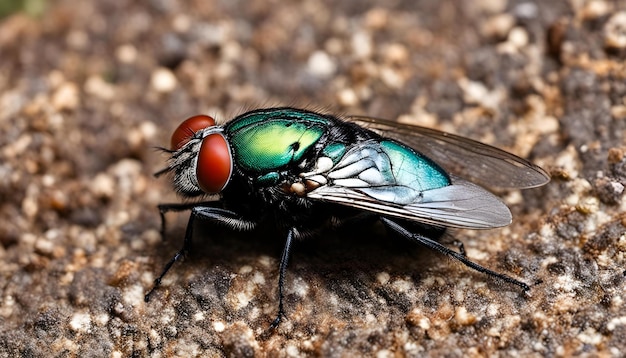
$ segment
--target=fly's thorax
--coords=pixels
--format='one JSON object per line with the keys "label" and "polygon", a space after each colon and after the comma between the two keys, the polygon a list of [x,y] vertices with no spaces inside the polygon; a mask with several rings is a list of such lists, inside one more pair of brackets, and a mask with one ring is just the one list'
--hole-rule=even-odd
{"label": "fly's thorax", "polygon": [[306,152],[324,135],[326,128],[322,125],[286,119],[271,119],[262,123],[256,123],[242,128],[228,134],[234,151],[234,161],[245,171],[264,175],[271,172],[275,172],[285,168],[301,160]]}
{"label": "fly's thorax", "polygon": [[263,188],[276,187],[288,194],[301,195],[303,183],[298,174],[305,168],[311,165],[327,137],[333,124],[332,119],[318,113],[290,108],[276,108],[249,112],[234,119],[225,126],[225,134],[230,141],[233,154],[233,160],[239,172],[244,176],[248,177],[257,188]]}

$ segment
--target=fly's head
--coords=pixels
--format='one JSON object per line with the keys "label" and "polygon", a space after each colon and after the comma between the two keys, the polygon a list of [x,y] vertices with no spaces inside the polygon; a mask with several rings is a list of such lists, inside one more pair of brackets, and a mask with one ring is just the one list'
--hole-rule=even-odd
{"label": "fly's head", "polygon": [[181,123],[174,132],[171,139],[171,150],[166,150],[172,154],[168,162],[168,167],[155,174],[159,176],[166,173],[173,173],[173,185],[177,193],[186,197],[193,197],[203,195],[219,194],[227,185],[233,172],[233,161],[230,146],[223,133],[223,128],[215,124],[215,120],[211,117],[203,115],[198,115],[189,118]]}

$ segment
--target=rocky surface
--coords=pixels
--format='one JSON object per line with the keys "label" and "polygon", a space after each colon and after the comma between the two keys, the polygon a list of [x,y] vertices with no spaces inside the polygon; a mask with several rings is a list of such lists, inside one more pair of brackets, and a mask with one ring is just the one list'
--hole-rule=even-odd
{"label": "rocky surface", "polygon": [[[626,4],[618,1],[395,1],[391,2],[275,1],[57,1],[33,9],[26,0],[0,9],[0,243],[0,356],[298,356],[302,355],[451,356],[617,356],[626,350],[625,266],[626,238],[626,141]],[[493,144],[530,159],[549,170],[554,180],[544,188],[500,193],[514,213],[513,225],[495,231],[455,231],[473,260],[532,284],[531,297],[428,250],[388,237],[380,226],[331,231],[316,239],[295,243],[286,283],[286,319],[275,332],[266,332],[277,311],[278,260],[285,240],[270,227],[246,235],[202,226],[193,252],[183,264],[176,265],[148,304],[142,298],[163,266],[181,245],[187,214],[170,214],[166,242],[160,239],[157,203],[177,201],[167,180],[152,177],[167,159],[153,147],[167,145],[170,133],[183,118],[205,112],[223,121],[248,109],[271,105],[293,105],[381,117],[438,128]]]}

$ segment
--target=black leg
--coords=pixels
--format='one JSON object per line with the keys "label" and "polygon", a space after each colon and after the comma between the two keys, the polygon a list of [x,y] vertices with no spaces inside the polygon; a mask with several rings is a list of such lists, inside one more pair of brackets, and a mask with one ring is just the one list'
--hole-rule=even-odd
{"label": "black leg", "polygon": [[410,240],[415,241],[433,250],[438,251],[459,261],[468,267],[480,272],[496,278],[505,282],[516,285],[522,288],[526,294],[531,288],[525,283],[515,279],[507,275],[493,271],[473,262],[466,257],[464,249],[462,249],[461,253],[456,252],[429,238],[409,231],[399,224],[385,217],[381,217],[381,221],[389,228],[404,237]]}
{"label": "black leg", "polygon": [[169,212],[178,212],[192,209],[195,207],[216,207],[221,206],[221,202],[217,201],[207,201],[209,202],[181,203],[171,203],[159,204],[158,206],[161,222],[161,228],[160,232],[163,239],[165,238],[166,229],[166,225],[165,214]]}
{"label": "black leg", "polygon": [[[190,207],[191,212],[187,226],[182,249],[175,254],[165,266],[161,274],[155,280],[152,288],[148,291],[144,297],[145,302],[149,301],[152,294],[160,285],[163,278],[173,265],[178,260],[186,256],[191,249],[194,223],[196,219],[209,220],[215,223],[220,224],[239,230],[251,230],[257,225],[253,222],[245,220],[234,212],[220,208],[199,206]],[[181,204],[178,206],[167,204],[158,208],[165,207],[166,213],[169,207],[170,211],[185,210],[184,206],[188,204]]]}
{"label": "black leg", "polygon": [[291,247],[295,229],[291,228],[288,233],[284,249],[283,250],[280,262],[279,271],[279,305],[277,317],[274,320],[270,326],[270,330],[276,328],[280,323],[283,317],[285,317],[283,302],[284,294],[284,281],[287,267],[290,255]]}
{"label": "black leg", "polygon": [[457,239],[446,233],[442,237],[438,242],[439,242],[445,245],[447,244],[452,245],[458,248],[460,254],[467,257],[463,242]]}
{"label": "black leg", "polygon": [[352,216],[339,218],[340,217],[335,217],[331,218],[331,223],[332,227],[336,228],[345,227],[351,225],[358,225],[372,223],[378,220],[378,215],[367,212],[361,212]]}
{"label": "black leg", "polygon": [[466,251],[465,251],[463,242],[462,242],[459,240],[455,239],[453,242],[453,245],[457,246],[457,247],[459,250],[460,254],[464,256],[465,257],[467,257]]}

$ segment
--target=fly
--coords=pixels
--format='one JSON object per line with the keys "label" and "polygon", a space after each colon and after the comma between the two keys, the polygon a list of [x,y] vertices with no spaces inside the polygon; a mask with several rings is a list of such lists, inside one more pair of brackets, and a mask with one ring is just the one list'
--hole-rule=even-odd
{"label": "fly", "polygon": [[376,217],[390,230],[407,239],[454,258],[470,268],[521,288],[525,293],[531,289],[527,284],[507,275],[490,270],[470,260],[460,244],[458,253],[438,242],[448,228],[487,229],[506,226],[511,223],[512,217],[508,207],[494,195],[481,186],[512,188],[530,188],[545,185],[550,179],[544,170],[526,160],[491,146],[470,139],[431,129],[365,117],[338,117],[306,110],[284,107],[253,110],[243,114],[220,126],[211,117],[200,114],[183,121],[172,135],[169,164],[155,175],[172,174],[174,190],[184,198],[209,197],[214,201],[159,205],[163,235],[165,231],[165,213],[172,211],[191,210],[182,248],[166,265],[145,297],[147,302],[171,266],[191,250],[194,221],[199,220],[226,226],[234,230],[252,230],[269,217],[279,218],[278,229],[284,233],[286,240],[279,266],[278,313],[270,327],[276,328],[285,314],[283,304],[285,275],[292,243],[328,222],[349,222],[351,218]]}

